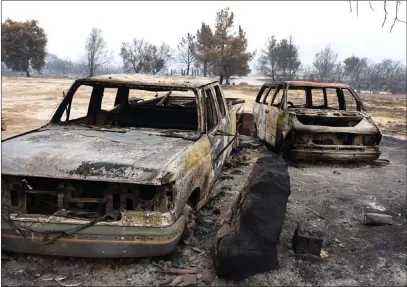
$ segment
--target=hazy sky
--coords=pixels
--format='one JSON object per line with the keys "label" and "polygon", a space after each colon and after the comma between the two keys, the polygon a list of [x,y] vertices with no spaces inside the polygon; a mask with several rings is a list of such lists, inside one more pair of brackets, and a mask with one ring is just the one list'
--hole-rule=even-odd
{"label": "hazy sky", "polygon": [[[311,64],[315,54],[329,44],[338,53],[341,60],[352,55],[367,57],[377,62],[385,58],[389,58],[406,62],[406,24],[398,22],[390,35],[389,31],[394,17],[395,2],[388,0],[388,20],[384,28],[381,27],[384,18],[383,1],[372,1],[373,11],[369,8],[368,2],[359,1],[359,16],[354,12],[350,13],[348,1],[311,2],[301,1],[256,2],[252,1],[226,2],[221,1],[201,2],[194,1],[186,2],[165,2],[151,1],[147,2],[113,1],[88,2],[82,1],[69,2],[55,1],[2,1],[2,22],[7,18],[15,20],[37,19],[48,35],[48,51],[64,58],[77,59],[83,55],[85,40],[92,27],[101,28],[109,49],[113,51],[116,61],[120,61],[119,52],[121,41],[129,41],[134,37],[142,37],[156,44],[164,41],[175,48],[182,37],[189,32],[195,33],[203,21],[213,27],[217,11],[228,5],[235,14],[235,27],[240,24],[247,33],[249,50],[260,49],[268,37],[274,34],[278,39],[292,35],[295,43],[299,46],[300,58],[304,64]],[[406,20],[406,4],[403,0],[399,10],[399,19]],[[352,6],[356,6],[355,0]]]}

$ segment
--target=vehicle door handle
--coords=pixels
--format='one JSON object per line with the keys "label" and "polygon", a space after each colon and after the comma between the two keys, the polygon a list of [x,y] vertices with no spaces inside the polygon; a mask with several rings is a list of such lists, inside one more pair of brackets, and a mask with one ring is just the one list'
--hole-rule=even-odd
{"label": "vehicle door handle", "polygon": [[265,113],[268,114],[269,112],[269,110],[265,110]]}

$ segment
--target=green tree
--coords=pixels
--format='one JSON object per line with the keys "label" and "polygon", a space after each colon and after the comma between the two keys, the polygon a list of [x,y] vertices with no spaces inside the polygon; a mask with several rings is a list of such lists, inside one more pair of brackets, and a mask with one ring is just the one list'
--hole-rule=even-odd
{"label": "green tree", "polygon": [[25,71],[28,78],[30,76],[29,69],[30,67],[38,71],[44,66],[46,53],[47,36],[42,28],[38,26],[38,21],[32,20],[20,22],[7,19],[2,25],[2,33],[1,37],[2,43],[2,61],[10,68],[15,71]]}
{"label": "green tree", "polygon": [[266,76],[270,76],[274,82],[275,78],[275,77],[277,65],[277,54],[276,56],[277,41],[274,35],[273,35],[269,38],[268,38],[266,43],[265,44],[265,48],[260,51],[260,56],[258,62],[260,71]]}
{"label": "green tree", "polygon": [[297,72],[301,64],[298,53],[298,48],[293,43],[292,36],[290,36],[288,40],[283,38],[277,45],[275,49],[276,59],[276,64],[282,78],[290,80],[294,79]]}
{"label": "green tree", "polygon": [[221,85],[224,79],[226,80],[226,84],[229,84],[229,80],[231,76],[236,75],[242,76],[250,73],[250,69],[247,63],[253,58],[254,53],[247,52],[247,42],[246,35],[240,25],[239,27],[237,35],[232,34],[231,28],[232,29],[234,22],[234,13],[229,11],[229,6],[217,12],[214,37],[215,55],[214,62],[214,71],[216,75],[219,75],[219,81]]}
{"label": "green tree", "polygon": [[226,62],[226,50],[231,40],[230,30],[231,30],[234,20],[234,16],[233,12],[229,12],[229,7],[225,7],[227,8],[222,9],[216,13],[214,40],[216,51],[216,58],[214,61],[214,72],[221,77],[219,81],[221,85],[227,71]]}
{"label": "green tree", "polygon": [[254,53],[247,52],[247,43],[246,34],[239,25],[238,35],[234,37],[231,37],[230,42],[226,49],[225,66],[224,70],[225,74],[226,83],[229,84],[229,80],[231,76],[235,75],[240,76],[244,76],[250,73],[250,68],[248,63],[253,59]]}
{"label": "green tree", "polygon": [[203,68],[203,76],[206,77],[211,64],[212,64],[215,55],[214,50],[214,36],[211,29],[209,25],[206,25],[203,21],[200,29],[197,30],[195,46],[195,56],[198,63],[202,64]]}
{"label": "green tree", "polygon": [[189,33],[188,32],[186,38],[183,37],[181,41],[178,45],[179,55],[180,62],[186,66],[186,74],[189,75],[190,70],[192,66],[195,61],[195,36]]}

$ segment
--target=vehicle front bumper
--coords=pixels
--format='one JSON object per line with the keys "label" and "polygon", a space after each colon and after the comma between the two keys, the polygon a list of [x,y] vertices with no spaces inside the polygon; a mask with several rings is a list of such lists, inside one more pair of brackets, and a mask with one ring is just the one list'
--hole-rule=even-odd
{"label": "vehicle front bumper", "polygon": [[[71,236],[62,237],[49,244],[39,245],[44,239],[44,235],[39,233],[35,234],[26,232],[25,238],[14,231],[10,225],[2,220],[2,230],[1,239],[2,250],[16,252],[46,255],[52,255],[76,257],[101,257],[110,258],[133,257],[161,256],[172,252],[178,243],[182,235],[185,224],[185,220],[184,216],[180,216],[180,218],[171,225],[167,227],[143,227],[100,225],[94,225],[84,229]],[[13,223],[18,227],[29,227],[39,232],[50,231],[61,231],[71,229],[80,225],[61,223],[47,223],[35,224],[13,220]],[[48,240],[57,234],[52,234],[47,240]]]}
{"label": "vehicle front bumper", "polygon": [[378,159],[381,153],[378,146],[364,146],[342,145],[300,145],[296,144],[298,145],[294,145],[290,151],[290,156],[292,159],[303,160],[309,160],[313,161],[317,160],[332,161],[372,161]]}

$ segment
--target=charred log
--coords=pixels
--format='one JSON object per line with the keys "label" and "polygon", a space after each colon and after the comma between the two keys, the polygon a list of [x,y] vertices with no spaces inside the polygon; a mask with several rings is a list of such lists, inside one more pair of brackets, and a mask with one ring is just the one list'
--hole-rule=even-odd
{"label": "charred log", "polygon": [[279,241],[280,232],[285,219],[286,205],[290,192],[290,181],[286,163],[280,158],[266,156],[258,159],[254,166],[249,178],[238,197],[234,202],[227,216],[220,229],[212,250],[216,271],[218,276],[233,280],[241,280],[249,276],[276,268],[278,264],[277,245]]}

